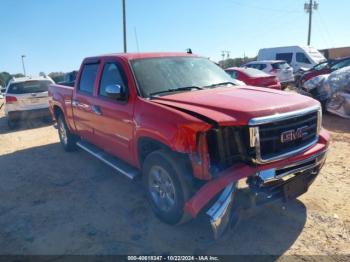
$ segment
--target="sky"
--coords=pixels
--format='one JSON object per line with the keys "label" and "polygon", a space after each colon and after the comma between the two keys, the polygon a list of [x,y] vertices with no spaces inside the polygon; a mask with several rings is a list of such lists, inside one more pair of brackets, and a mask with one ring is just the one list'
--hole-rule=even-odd
{"label": "sky", "polygon": [[[219,61],[222,49],[230,51],[230,57],[256,56],[260,48],[291,45],[307,45],[308,15],[303,11],[305,0],[161,0],[126,0],[128,52],[170,51],[184,51],[190,47],[194,53]],[[0,0],[0,72],[5,71],[13,73],[22,73],[21,55],[25,55],[25,64],[28,75],[36,75],[40,72],[65,72],[78,69],[83,58],[100,54],[123,51],[122,24],[122,0]],[[319,0],[319,9],[314,12],[311,45],[319,49],[333,47],[350,46],[349,20],[350,0]]]}

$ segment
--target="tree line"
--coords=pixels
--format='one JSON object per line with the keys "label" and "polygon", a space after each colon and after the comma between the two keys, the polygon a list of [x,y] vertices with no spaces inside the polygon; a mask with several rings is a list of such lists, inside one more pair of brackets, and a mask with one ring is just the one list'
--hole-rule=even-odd
{"label": "tree line", "polygon": [[[5,87],[6,87],[9,81],[13,78],[24,77],[24,75],[20,73],[16,74],[11,74],[7,72],[0,72],[0,86]],[[52,78],[55,83],[61,82],[64,81],[64,77],[65,73],[61,72],[52,72],[47,75]],[[38,75],[44,75],[46,74],[42,72]]]}

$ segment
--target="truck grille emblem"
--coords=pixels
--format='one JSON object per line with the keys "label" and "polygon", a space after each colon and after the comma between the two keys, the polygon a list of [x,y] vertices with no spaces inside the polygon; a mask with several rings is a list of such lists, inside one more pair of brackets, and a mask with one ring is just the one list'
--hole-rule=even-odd
{"label": "truck grille emblem", "polygon": [[290,142],[295,140],[300,139],[308,135],[308,132],[305,130],[309,127],[308,126],[304,126],[299,128],[286,131],[281,134],[281,142],[284,143]]}

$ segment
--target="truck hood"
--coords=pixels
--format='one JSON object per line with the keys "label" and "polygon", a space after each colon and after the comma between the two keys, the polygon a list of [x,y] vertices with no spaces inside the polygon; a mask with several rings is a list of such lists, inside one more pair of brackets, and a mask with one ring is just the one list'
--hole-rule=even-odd
{"label": "truck hood", "polygon": [[153,98],[152,101],[159,104],[165,105],[196,116],[202,119],[207,119],[216,123],[222,126],[235,125],[247,125],[250,118],[272,115],[294,111],[314,106],[319,104],[317,101],[311,98],[294,93],[263,88],[247,86],[241,87],[221,87],[213,89],[198,90],[189,92],[184,92]]}

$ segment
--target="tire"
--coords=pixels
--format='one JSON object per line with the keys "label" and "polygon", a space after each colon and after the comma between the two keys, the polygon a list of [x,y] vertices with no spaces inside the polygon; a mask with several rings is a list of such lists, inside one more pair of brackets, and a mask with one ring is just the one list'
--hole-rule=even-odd
{"label": "tire", "polygon": [[145,159],[143,166],[143,176],[147,197],[154,213],[161,221],[172,225],[185,223],[190,220],[190,216],[184,212],[184,205],[191,195],[191,187],[185,176],[189,171],[183,159],[176,157],[175,154],[166,150],[159,150],[151,153]]}
{"label": "tire", "polygon": [[60,142],[63,147],[65,151],[69,152],[74,151],[77,149],[76,144],[77,140],[76,136],[71,133],[68,128],[65,120],[63,114],[59,114],[57,120],[58,131]]}
{"label": "tire", "polygon": [[15,129],[17,126],[17,122],[14,120],[8,117],[7,120],[7,124],[10,130],[11,129]]}

